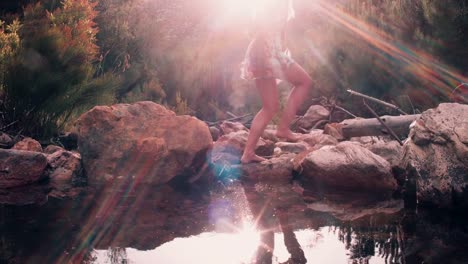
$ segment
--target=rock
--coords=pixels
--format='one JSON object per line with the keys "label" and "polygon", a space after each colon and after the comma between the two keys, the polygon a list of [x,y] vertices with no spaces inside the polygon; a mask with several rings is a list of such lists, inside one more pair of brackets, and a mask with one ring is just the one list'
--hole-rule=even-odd
{"label": "rock", "polygon": [[72,186],[72,179],[78,180],[81,176],[82,172],[81,160],[81,156],[79,153],[67,151],[62,149],[54,152],[54,153],[47,155],[47,158],[49,166],[48,173],[52,187],[60,189],[63,188],[68,188]]}
{"label": "rock", "polygon": [[76,124],[78,136],[78,149],[82,156],[83,166],[87,175],[89,184],[94,185],[117,179],[134,180],[140,184],[164,184],[178,176],[191,175],[196,173],[205,161],[207,151],[212,145],[212,140],[208,126],[203,122],[191,116],[177,116],[171,111],[162,106],[152,102],[139,102],[134,104],[121,104],[110,106],[97,106],[80,117]]}
{"label": "rock", "polygon": [[335,146],[326,146],[310,153],[305,157],[297,168],[303,178],[305,185],[305,189],[309,188],[326,193],[330,193],[344,191],[366,193],[384,197],[388,197],[397,187],[396,182],[391,172],[390,164],[380,156],[376,155],[358,144],[347,142],[343,142]]}
{"label": "rock", "polygon": [[330,135],[340,141],[345,139],[342,132],[343,125],[339,123],[333,123],[325,125],[324,129],[324,133]]}
{"label": "rock", "polygon": [[280,149],[281,152],[279,153],[297,153],[295,154],[302,152],[306,150],[310,147],[309,144],[308,144],[304,142],[277,142],[275,145],[275,147]]}
{"label": "rock", "polygon": [[338,144],[338,140],[330,135],[324,134],[323,130],[315,129],[306,134],[302,135],[300,140],[304,142],[305,142],[311,146],[315,146],[318,145],[322,146],[329,145],[336,145]]}
{"label": "rock", "polygon": [[403,152],[403,147],[398,142],[393,139],[388,137],[364,136],[362,137],[353,137],[348,141],[354,142],[358,142],[364,147],[387,160],[393,168],[399,167],[401,165],[401,161]]}
{"label": "rock", "polygon": [[450,207],[457,203],[463,203],[459,205],[468,205],[468,193],[467,189],[468,171],[468,105],[464,105],[453,103],[445,103],[439,105],[437,108],[428,110],[423,113],[419,119],[412,124],[408,140],[404,144],[402,167],[406,170],[408,178],[413,181],[417,188],[417,198],[418,202],[443,207]]}
{"label": "rock", "polygon": [[[234,132],[224,135],[220,138],[214,143],[213,148],[210,155],[211,162],[220,164],[221,163],[236,164],[240,163],[240,158],[244,150],[248,135],[248,132],[243,130]],[[260,138],[255,151],[257,155],[264,156],[272,156],[274,149],[274,143],[268,140]]]}
{"label": "rock", "polygon": [[220,128],[219,130],[217,127],[209,127],[210,133],[212,137],[213,142],[214,141],[218,140],[221,134]]}
{"label": "rock", "polygon": [[311,105],[305,114],[302,118],[298,120],[297,124],[298,126],[307,130],[311,129],[315,124],[321,120],[325,120],[329,118],[330,113],[326,108],[320,105]]}
{"label": "rock", "polygon": [[277,137],[276,136],[276,129],[265,129],[262,135],[262,138],[266,140],[269,140],[276,143],[277,142],[279,141]]}
{"label": "rock", "polygon": [[47,159],[45,155],[41,153],[28,151],[16,150],[6,150],[0,149],[0,188],[10,188],[30,184],[38,181],[42,179],[47,165]]}
{"label": "rock", "polygon": [[13,140],[8,134],[1,132],[0,133],[0,148],[10,148],[14,145],[14,141]]}
{"label": "rock", "polygon": [[60,151],[65,150],[61,147],[56,145],[49,145],[42,151],[46,154],[52,154],[57,151]]}
{"label": "rock", "polygon": [[402,157],[403,157],[403,146],[401,146],[399,142],[395,141],[391,141],[387,142],[378,141],[377,143],[362,145],[366,148],[376,154],[382,157],[389,162],[392,168],[394,168],[400,166]]}
{"label": "rock", "polygon": [[238,122],[235,122],[223,121],[220,126],[221,128],[222,134],[226,135],[227,134],[240,131],[248,131],[248,130],[243,124]]}
{"label": "rock", "polygon": [[293,164],[292,159],[295,155],[290,154],[288,155],[284,155],[276,158],[272,158],[266,161],[259,163],[252,163],[233,166],[233,171],[240,171],[240,179],[245,181],[267,183],[285,184],[289,184],[292,180]]}
{"label": "rock", "polygon": [[18,142],[14,145],[12,149],[28,151],[42,152],[42,147],[40,143],[32,138],[27,137],[22,140]]}

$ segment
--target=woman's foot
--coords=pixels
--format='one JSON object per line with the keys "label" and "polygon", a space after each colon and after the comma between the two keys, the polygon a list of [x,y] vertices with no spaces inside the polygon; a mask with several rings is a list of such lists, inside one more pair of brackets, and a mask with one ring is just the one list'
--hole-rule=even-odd
{"label": "woman's foot", "polygon": [[299,141],[300,137],[296,135],[290,130],[289,129],[283,130],[278,129],[276,133],[276,137],[281,140],[289,142],[295,142]]}
{"label": "woman's foot", "polygon": [[253,153],[254,154],[248,154],[244,153],[241,158],[241,163],[244,164],[255,162],[262,162],[267,160],[268,159],[259,156]]}

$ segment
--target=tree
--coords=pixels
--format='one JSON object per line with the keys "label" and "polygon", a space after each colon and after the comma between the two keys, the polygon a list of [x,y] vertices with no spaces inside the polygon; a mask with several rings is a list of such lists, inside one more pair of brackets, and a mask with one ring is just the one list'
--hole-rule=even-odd
{"label": "tree", "polygon": [[111,102],[116,83],[110,76],[103,76],[99,78],[93,78],[95,70],[93,66],[98,50],[95,37],[97,29],[93,20],[96,16],[95,4],[88,0],[64,0],[61,6],[51,11],[46,10],[44,6],[39,3],[26,7],[24,11],[24,22],[20,32],[21,44],[18,52],[7,67],[5,79],[5,105],[10,123],[17,120],[16,130],[25,129],[22,133],[37,136],[49,136],[64,126],[72,115],[98,103]]}

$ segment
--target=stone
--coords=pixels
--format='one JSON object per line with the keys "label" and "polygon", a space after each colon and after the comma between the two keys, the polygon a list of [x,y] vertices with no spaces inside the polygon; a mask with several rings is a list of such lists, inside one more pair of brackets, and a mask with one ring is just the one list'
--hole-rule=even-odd
{"label": "stone", "polygon": [[212,140],[214,141],[218,140],[221,134],[220,128],[219,130],[217,127],[211,126],[213,127],[209,127],[211,136],[212,136]]}
{"label": "stone", "polygon": [[378,155],[382,157],[389,162],[392,167],[393,168],[398,167],[401,163],[401,162],[403,155],[403,146],[401,146],[399,142],[395,141],[391,141],[387,142],[378,141],[377,143],[362,145],[366,148],[373,152],[373,153]]}
{"label": "stone", "polygon": [[309,108],[302,118],[299,119],[297,123],[298,126],[307,130],[311,129],[315,125],[320,121],[323,120],[327,120],[330,114],[330,111],[324,107],[320,105],[313,105],[309,107]]}
{"label": "stone", "polygon": [[300,139],[301,141],[305,142],[311,146],[315,146],[318,145],[322,146],[329,145],[336,145],[338,144],[338,140],[332,136],[329,135],[324,133],[323,130],[315,129],[313,130],[312,130],[307,134],[302,135]]}
{"label": "stone", "polygon": [[310,147],[309,144],[308,144],[304,142],[278,142],[275,144],[275,148],[279,148],[280,149],[280,153],[294,153],[296,154],[302,152],[306,150]]}
{"label": "stone", "polygon": [[47,164],[47,159],[44,154],[37,152],[10,149],[6,150],[0,149],[0,188],[10,188],[30,184],[38,181],[44,178],[44,174]]}
{"label": "stone", "polygon": [[337,123],[333,123],[325,125],[324,129],[324,133],[330,135],[335,138],[339,141],[341,141],[345,139],[342,132],[343,124]]}
{"label": "stone", "polygon": [[14,145],[14,141],[13,140],[8,134],[1,132],[0,133],[0,148],[10,148]]}
{"label": "stone", "polygon": [[366,193],[384,197],[389,197],[397,187],[396,181],[392,174],[390,164],[384,159],[368,150],[356,143],[348,142],[342,142],[335,146],[325,146],[315,151],[308,153],[295,169],[300,173],[305,184],[305,188],[311,188],[320,192],[329,193],[344,191]]}
{"label": "stone", "polygon": [[166,183],[179,176],[183,177],[196,174],[206,160],[207,151],[211,148],[213,142],[208,126],[204,122],[188,115],[179,116],[164,107],[153,102],[138,102],[134,104],[121,104],[110,106],[97,106],[84,114],[76,121],[76,129],[78,136],[78,149],[82,156],[83,165],[90,185],[97,185],[118,179],[134,181],[139,184],[149,184],[158,185]]}
{"label": "stone", "polygon": [[251,163],[238,165],[233,167],[234,171],[238,171],[240,174],[240,179],[245,181],[267,183],[284,184],[288,184],[292,181],[293,173],[293,165],[292,160],[294,156],[292,153],[288,155],[283,155],[279,157],[269,159],[266,161],[259,163]]}
{"label": "stone", "polygon": [[[241,157],[247,141],[248,133],[249,132],[241,130],[239,131],[230,133],[219,138],[214,144],[210,154],[210,158],[212,163],[222,163],[227,162],[230,164],[236,164],[240,163],[240,157]],[[264,156],[269,156],[273,155],[274,147],[274,142],[260,138],[255,151],[257,155]]]}
{"label": "stone", "polygon": [[55,187],[61,188],[62,185],[65,185],[65,188],[72,185],[72,180],[80,178],[82,173],[81,158],[80,153],[63,150],[59,150],[47,155],[47,158],[49,166],[49,170],[48,175],[50,179],[50,183]]}
{"label": "stone", "polygon": [[49,145],[42,151],[46,154],[53,154],[55,152],[65,150],[61,147],[56,145]]}
{"label": "stone", "polygon": [[40,143],[32,138],[27,137],[22,140],[18,142],[14,145],[12,149],[28,151],[42,152],[42,147]]}
{"label": "stone", "polygon": [[248,130],[242,123],[236,122],[225,121],[221,123],[220,127],[223,135],[225,135],[233,132],[244,131],[248,131]]}
{"label": "stone", "polygon": [[439,207],[451,207],[456,204],[464,206],[468,206],[468,193],[467,189],[468,173],[468,146],[467,142],[468,132],[468,105],[453,103],[443,103],[436,108],[428,110],[422,113],[421,117],[412,124],[408,139],[404,144],[401,166],[407,173],[407,177],[416,187],[417,202],[424,204],[430,204]]}

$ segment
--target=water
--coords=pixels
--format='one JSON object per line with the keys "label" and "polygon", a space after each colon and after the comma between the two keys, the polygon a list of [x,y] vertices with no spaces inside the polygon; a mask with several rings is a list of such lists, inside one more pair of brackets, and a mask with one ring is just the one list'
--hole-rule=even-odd
{"label": "water", "polygon": [[302,198],[288,186],[277,187],[265,185],[244,185],[233,183],[214,190],[200,188],[176,189],[169,187],[147,187],[134,192],[113,189],[99,192],[88,188],[73,200],[49,197],[48,201],[24,206],[0,205],[0,263],[201,263],[205,264],[270,263],[319,263],[468,263],[468,257],[464,250],[468,235],[466,216],[439,212],[405,210],[401,200],[373,201],[358,201],[351,198],[344,202],[333,202],[325,200],[304,203]]}

